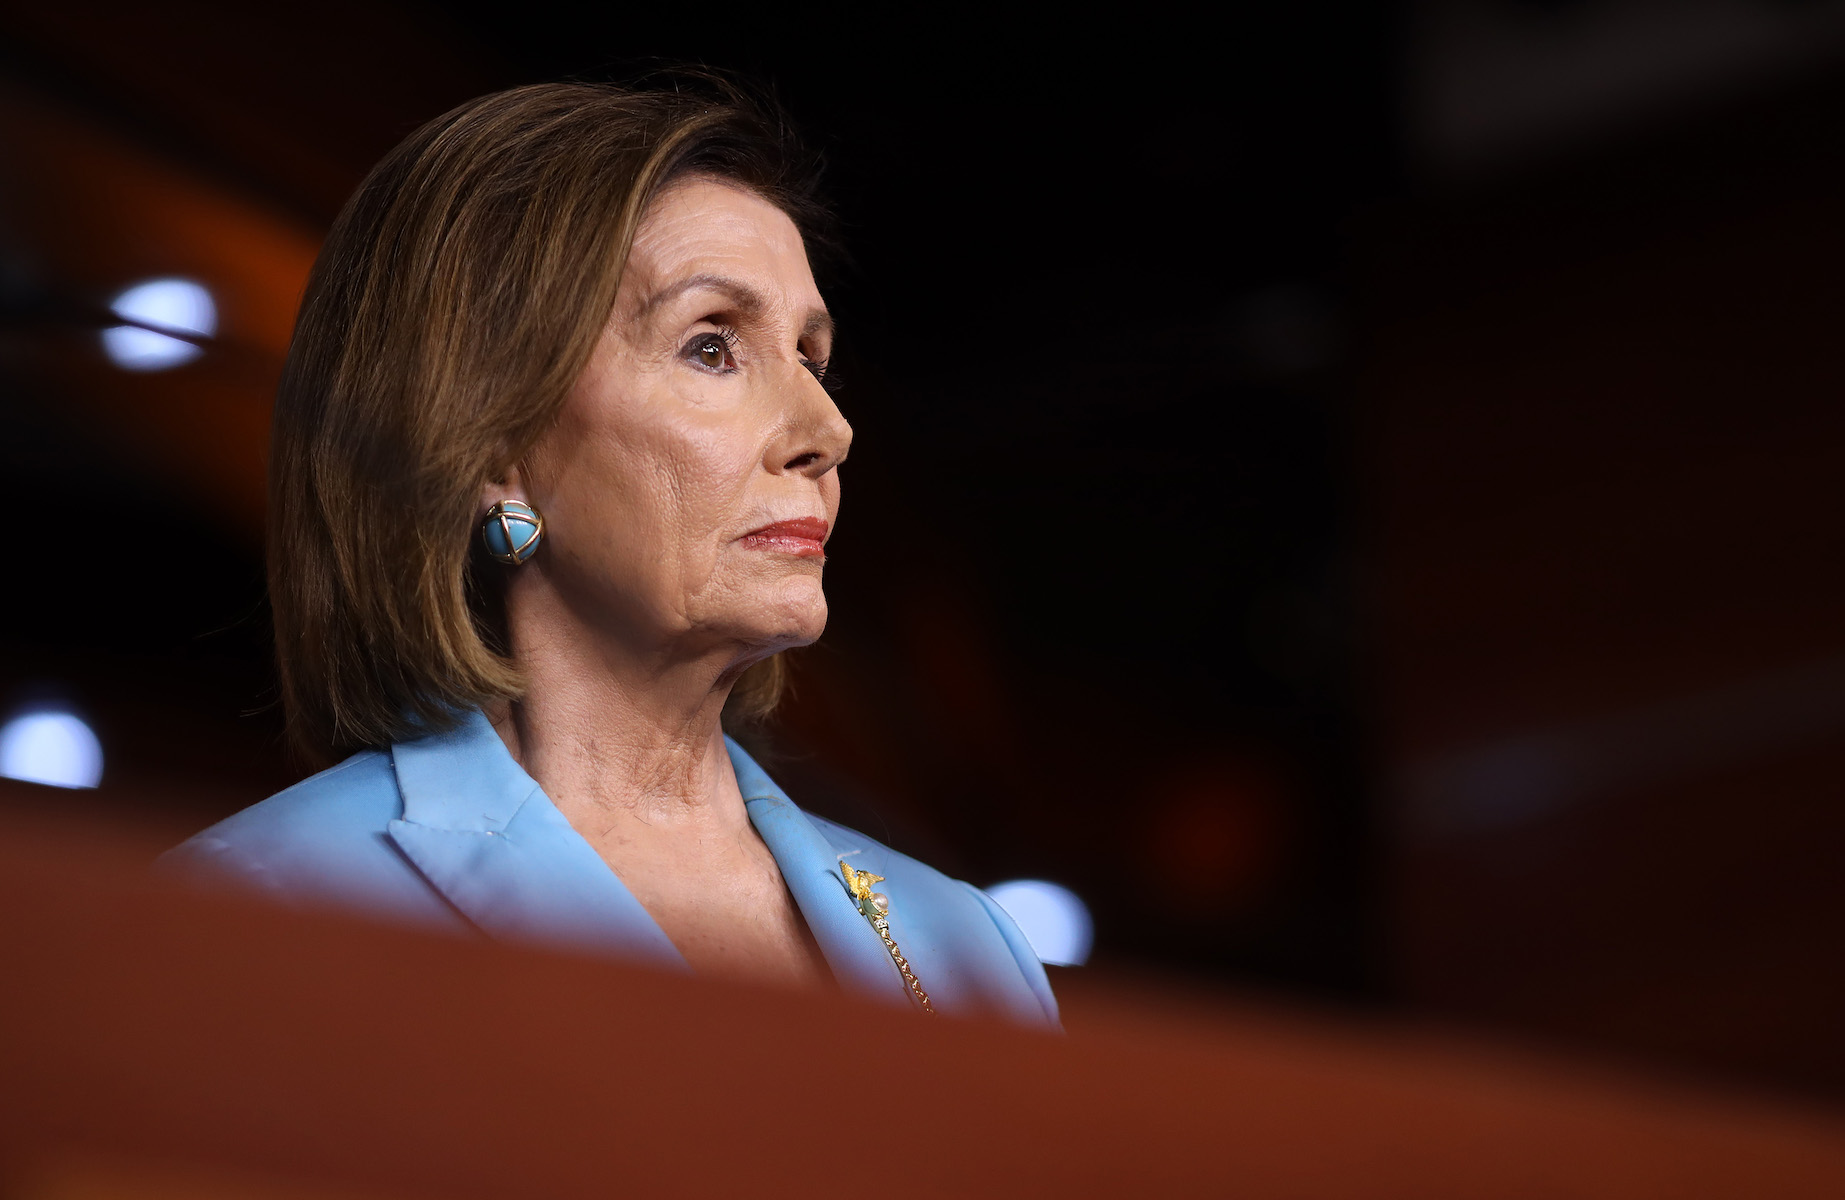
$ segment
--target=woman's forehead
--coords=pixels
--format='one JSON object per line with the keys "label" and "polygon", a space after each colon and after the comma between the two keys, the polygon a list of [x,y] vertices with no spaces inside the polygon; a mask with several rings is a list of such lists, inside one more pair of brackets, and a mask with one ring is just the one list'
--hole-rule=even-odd
{"label": "woman's forehead", "polygon": [[733,306],[760,309],[791,307],[804,310],[823,309],[800,234],[788,215],[756,193],[736,185],[703,177],[675,183],[653,202],[637,233],[621,286],[640,316],[652,315],[682,299],[706,295],[728,301]]}
{"label": "woman's forehead", "polygon": [[762,196],[742,186],[705,177],[696,177],[673,184],[652,201],[635,235],[633,255],[643,259],[656,271],[701,270],[700,260],[749,261],[768,268],[796,263],[806,270],[805,247],[798,229],[788,215]]}

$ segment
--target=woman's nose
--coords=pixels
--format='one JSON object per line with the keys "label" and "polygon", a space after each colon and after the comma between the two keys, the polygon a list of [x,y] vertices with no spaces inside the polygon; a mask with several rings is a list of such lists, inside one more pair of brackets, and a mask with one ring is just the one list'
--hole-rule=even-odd
{"label": "woman's nose", "polygon": [[803,367],[782,389],[787,410],[782,433],[769,448],[766,465],[774,473],[799,473],[816,479],[843,461],[851,444],[852,430],[819,380]]}

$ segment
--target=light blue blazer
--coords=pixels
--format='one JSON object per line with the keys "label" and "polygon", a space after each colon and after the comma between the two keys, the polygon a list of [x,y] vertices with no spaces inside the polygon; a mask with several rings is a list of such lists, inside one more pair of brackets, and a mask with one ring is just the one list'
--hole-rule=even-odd
{"label": "light blue blazer", "polygon": [[[512,756],[478,710],[451,730],[359,754],[207,829],[163,856],[161,869],[206,881],[235,883],[293,906],[343,909],[391,921],[621,957],[684,972],[690,968],[661,928]],[[850,829],[802,812],[739,746],[725,740],[751,822],[766,844],[835,977],[845,989],[901,1006],[914,1004],[882,940],[856,908],[839,868],[841,859],[886,878],[877,888],[889,897],[891,933],[939,1013],[997,1014],[1025,1024],[1057,1028],[1057,1008],[1044,969],[1013,921],[985,894]]]}

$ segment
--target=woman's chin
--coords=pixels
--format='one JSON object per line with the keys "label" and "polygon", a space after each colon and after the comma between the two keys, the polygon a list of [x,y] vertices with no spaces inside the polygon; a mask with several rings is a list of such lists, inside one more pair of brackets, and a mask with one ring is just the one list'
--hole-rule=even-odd
{"label": "woman's chin", "polygon": [[817,637],[824,628],[828,613],[827,602],[820,578],[797,575],[783,578],[764,591],[765,606],[777,625],[812,631],[810,636]]}
{"label": "woman's chin", "polygon": [[824,631],[829,613],[823,597],[791,604],[791,597],[777,596],[775,600],[728,611],[708,613],[699,624],[702,628],[701,643],[713,637],[728,643],[760,648],[769,654],[809,644],[818,639]]}
{"label": "woman's chin", "polygon": [[816,604],[793,609],[784,608],[776,613],[776,619],[766,624],[764,641],[774,644],[778,650],[808,645],[818,640],[826,628],[827,609],[823,599]]}
{"label": "woman's chin", "polygon": [[732,594],[722,606],[706,610],[695,623],[696,641],[705,646],[719,642],[748,648],[750,652],[766,655],[811,644],[825,631],[829,608],[817,581],[784,580],[748,596]]}
{"label": "woman's chin", "polygon": [[784,619],[776,623],[774,630],[765,640],[773,642],[779,650],[808,645],[818,640],[825,630],[827,613],[823,603],[816,610],[782,614]]}

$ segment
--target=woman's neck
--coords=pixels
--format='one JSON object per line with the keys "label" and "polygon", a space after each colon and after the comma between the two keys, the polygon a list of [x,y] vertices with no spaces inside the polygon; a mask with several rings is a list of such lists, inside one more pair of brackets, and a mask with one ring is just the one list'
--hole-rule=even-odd
{"label": "woman's neck", "polygon": [[769,848],[752,826],[722,736],[720,719],[731,685],[749,661],[746,648],[714,646],[697,655],[685,644],[634,649],[572,623],[562,605],[545,612],[543,596],[533,587],[512,622],[512,647],[528,684],[525,698],[488,714],[513,755],[652,917],[696,972],[800,985],[825,984],[828,970]]}
{"label": "woman's neck", "polygon": [[717,824],[721,828],[748,822],[722,736],[721,714],[737,669],[720,656],[667,662],[630,653],[623,647],[600,647],[590,654],[560,638],[519,637],[515,628],[515,653],[528,683],[524,697],[487,714],[509,750],[574,825],[580,815],[600,822],[627,817],[650,827]]}

